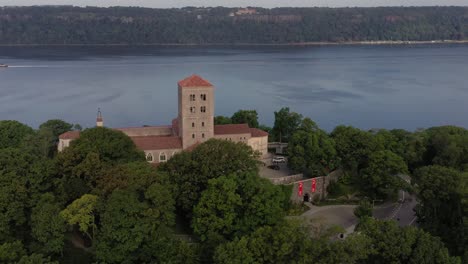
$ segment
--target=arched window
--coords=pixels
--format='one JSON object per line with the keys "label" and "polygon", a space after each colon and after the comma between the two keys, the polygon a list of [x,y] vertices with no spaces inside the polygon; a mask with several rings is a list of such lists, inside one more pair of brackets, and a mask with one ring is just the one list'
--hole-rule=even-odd
{"label": "arched window", "polygon": [[192,138],[194,139],[195,138],[195,134],[192,134]]}
{"label": "arched window", "polygon": [[166,162],[167,158],[165,153],[163,151],[161,154],[160,152],[159,161],[162,162]]}
{"label": "arched window", "polygon": [[152,162],[153,160],[153,155],[150,153],[149,152],[146,156],[146,160],[149,162]]}
{"label": "arched window", "polygon": [[205,122],[202,122],[202,127],[206,126],[205,125]]}
{"label": "arched window", "polygon": [[201,94],[201,100],[206,101],[206,94]]}
{"label": "arched window", "polygon": [[192,127],[195,127],[195,123],[193,121],[192,123]]}

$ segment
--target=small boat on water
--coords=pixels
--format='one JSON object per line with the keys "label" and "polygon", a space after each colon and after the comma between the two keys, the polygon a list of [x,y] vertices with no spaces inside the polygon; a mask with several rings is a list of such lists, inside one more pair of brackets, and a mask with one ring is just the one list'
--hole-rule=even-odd
{"label": "small boat on water", "polygon": [[0,64],[0,68],[5,68],[9,66],[6,64]]}

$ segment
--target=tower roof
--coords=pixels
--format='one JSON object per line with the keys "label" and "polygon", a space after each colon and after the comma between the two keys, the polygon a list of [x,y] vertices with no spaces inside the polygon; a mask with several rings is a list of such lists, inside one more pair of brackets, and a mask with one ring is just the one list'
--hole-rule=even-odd
{"label": "tower roof", "polygon": [[192,75],[178,82],[178,85],[181,87],[211,87],[213,86],[210,82],[195,74]]}

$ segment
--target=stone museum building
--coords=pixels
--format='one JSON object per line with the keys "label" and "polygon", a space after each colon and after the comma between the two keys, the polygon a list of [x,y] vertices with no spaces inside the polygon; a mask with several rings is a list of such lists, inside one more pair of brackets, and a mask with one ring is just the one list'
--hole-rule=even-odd
{"label": "stone museum building", "polygon": [[[197,145],[206,141],[212,138],[221,139],[237,142],[242,142],[252,147],[252,149],[260,152],[262,156],[267,155],[268,139],[268,133],[256,128],[251,128],[246,124],[214,125],[215,108],[214,105],[214,86],[208,81],[197,75],[193,75],[178,82],[178,116],[173,120],[171,125],[161,126],[118,128],[113,129],[123,132],[131,138],[137,147],[145,152],[147,161],[153,163],[165,162],[175,154],[183,150],[192,149]],[[71,131],[60,135],[59,139],[58,150],[60,151],[69,146],[71,141],[80,137],[80,131]],[[99,110],[96,125],[99,126],[104,126],[103,118]]]}

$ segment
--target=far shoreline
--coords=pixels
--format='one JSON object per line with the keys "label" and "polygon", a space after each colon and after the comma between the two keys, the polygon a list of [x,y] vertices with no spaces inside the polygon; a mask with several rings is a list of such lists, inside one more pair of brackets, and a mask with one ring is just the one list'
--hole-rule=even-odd
{"label": "far shoreline", "polygon": [[366,46],[381,45],[416,45],[439,44],[468,44],[468,40],[429,40],[427,41],[355,41],[333,42],[305,42],[283,43],[136,43],[132,44],[128,43],[90,44],[0,44],[0,47],[30,47],[53,46],[59,47],[60,46],[66,47],[93,46],[120,46],[125,47],[136,46],[134,47],[143,46],[159,46],[178,47],[176,46],[184,47],[195,46],[193,47],[201,46],[199,47],[208,46],[343,46],[362,45]]}

